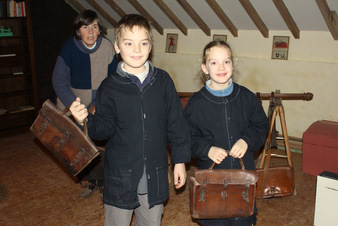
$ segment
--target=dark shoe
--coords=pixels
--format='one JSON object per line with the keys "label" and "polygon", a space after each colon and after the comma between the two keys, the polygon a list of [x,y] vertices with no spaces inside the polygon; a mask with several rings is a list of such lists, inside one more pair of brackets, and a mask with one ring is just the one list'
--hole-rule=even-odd
{"label": "dark shoe", "polygon": [[91,196],[94,191],[96,187],[95,185],[91,183],[87,183],[87,184],[83,186],[83,190],[80,192],[79,197],[86,199],[87,198]]}

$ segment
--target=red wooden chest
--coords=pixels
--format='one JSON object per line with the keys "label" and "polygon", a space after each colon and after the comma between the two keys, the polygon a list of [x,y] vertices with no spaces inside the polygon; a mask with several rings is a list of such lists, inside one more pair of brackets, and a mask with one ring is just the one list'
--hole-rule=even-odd
{"label": "red wooden chest", "polygon": [[303,134],[302,157],[302,172],[316,176],[325,171],[333,172],[334,173],[338,173],[338,122],[324,120],[314,122]]}

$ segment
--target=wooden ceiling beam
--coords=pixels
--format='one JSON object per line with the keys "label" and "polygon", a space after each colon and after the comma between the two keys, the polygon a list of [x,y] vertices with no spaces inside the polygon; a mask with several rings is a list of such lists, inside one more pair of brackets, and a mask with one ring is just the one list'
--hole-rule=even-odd
{"label": "wooden ceiling beam", "polygon": [[137,0],[128,0],[128,1],[139,13],[147,18],[151,21],[153,27],[162,35],[164,34],[164,30],[160,24],[145,10]]}
{"label": "wooden ceiling beam", "polygon": [[78,13],[85,10],[85,8],[80,4],[78,0],[65,0],[71,4],[72,8],[74,8]]}
{"label": "wooden ceiling beam", "polygon": [[234,37],[238,37],[238,30],[234,25],[231,20],[230,20],[222,9],[215,0],[206,0],[206,1],[219,18],[227,28],[233,35]]}
{"label": "wooden ceiling beam", "polygon": [[126,12],[123,11],[114,1],[115,0],[104,0],[118,15],[122,17],[126,15]]}
{"label": "wooden ceiling beam", "polygon": [[262,33],[263,37],[268,38],[269,36],[269,31],[268,29],[260,17],[255,9],[250,2],[250,0],[239,0],[242,5],[254,23],[260,32]]}
{"label": "wooden ceiling beam", "polygon": [[202,19],[190,5],[186,0],[177,0],[177,1],[181,6],[194,21],[202,30],[207,36],[210,36],[211,34],[210,29],[205,23]]}
{"label": "wooden ceiling beam", "polygon": [[181,21],[172,11],[163,1],[164,0],[153,0],[157,5],[168,17],[177,27],[184,35],[186,35],[188,34],[188,30],[187,28]]}
{"label": "wooden ceiling beam", "polygon": [[101,6],[94,0],[86,0],[100,15],[101,13],[101,16],[105,19],[114,27],[116,27],[117,23]]}
{"label": "wooden ceiling beam", "polygon": [[295,39],[299,39],[300,37],[300,32],[298,27],[290,13],[285,4],[283,1],[284,0],[273,0],[274,3],[289,29],[293,35]]}
{"label": "wooden ceiling beam", "polygon": [[338,40],[338,25],[337,15],[335,11],[331,11],[326,1],[327,0],[316,0],[316,2],[329,29],[334,39],[334,40]]}

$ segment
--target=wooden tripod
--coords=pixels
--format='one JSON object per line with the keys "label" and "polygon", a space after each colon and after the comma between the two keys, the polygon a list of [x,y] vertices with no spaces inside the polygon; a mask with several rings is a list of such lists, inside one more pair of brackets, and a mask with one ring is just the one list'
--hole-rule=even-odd
{"label": "wooden tripod", "polygon": [[[289,141],[286,124],[284,110],[282,103],[281,98],[277,98],[273,97],[270,100],[268,116],[269,115],[270,128],[269,131],[264,147],[263,151],[261,152],[257,162],[256,167],[257,169],[263,168],[265,160],[266,160],[266,156],[269,155],[277,157],[284,157],[288,159],[288,163],[292,168],[293,166],[289,144]],[[282,137],[283,137],[286,154],[286,155],[271,154],[271,148],[272,149],[277,148],[276,135],[276,131],[275,124],[277,115],[279,116],[282,130]],[[270,149],[269,151],[267,150]]]}

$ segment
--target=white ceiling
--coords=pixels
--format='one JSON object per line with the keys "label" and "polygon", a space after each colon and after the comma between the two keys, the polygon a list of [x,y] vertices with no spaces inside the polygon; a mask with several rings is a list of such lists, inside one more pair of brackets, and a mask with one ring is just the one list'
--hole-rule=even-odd
{"label": "white ceiling", "polygon": [[[286,6],[300,31],[329,31],[328,27],[321,13],[315,0],[283,0]],[[257,28],[239,1],[240,0],[218,0],[216,1],[238,30],[257,30]],[[251,3],[269,30],[289,30],[287,26],[272,0],[250,0]],[[204,0],[187,0],[187,1],[211,30],[228,30],[214,12]],[[137,0],[148,13],[161,25],[163,29],[178,29],[175,25],[157,5],[153,0]],[[199,27],[176,0],[162,0],[188,29],[188,34],[190,29],[200,29]],[[125,13],[140,13],[126,0],[113,0]],[[107,4],[105,0],[99,0],[95,1],[117,22],[121,17]],[[338,12],[338,0],[326,0],[330,10]],[[96,10],[85,0],[77,0],[84,8]],[[114,28],[111,24],[101,16],[100,17],[107,28]]]}

